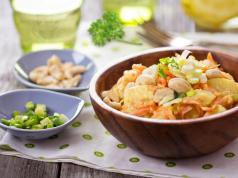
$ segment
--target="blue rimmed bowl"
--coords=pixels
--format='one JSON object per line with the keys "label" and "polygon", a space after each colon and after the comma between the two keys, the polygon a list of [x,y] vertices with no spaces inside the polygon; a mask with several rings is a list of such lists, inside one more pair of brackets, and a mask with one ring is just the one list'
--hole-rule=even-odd
{"label": "blue rimmed bowl", "polygon": [[34,68],[45,65],[47,64],[47,60],[53,55],[57,55],[62,61],[63,62],[71,62],[75,64],[76,65],[81,65],[86,66],[87,70],[83,75],[82,73],[82,79],[78,86],[77,87],[67,88],[49,88],[39,85],[36,84],[25,77],[14,68],[14,74],[17,80],[21,83],[27,87],[40,89],[44,89],[61,92],[68,93],[75,93],[86,90],[89,88],[89,84],[91,79],[95,73],[96,71],[96,67],[92,60],[88,57],[81,53],[77,51],[71,50],[41,50],[43,51],[32,52],[27,54],[23,56],[16,62],[15,66],[17,65],[23,70],[25,74],[29,75],[29,74]]}
{"label": "blue rimmed bowl", "polygon": [[83,100],[77,97],[72,96],[56,92],[38,89],[22,89],[20,90],[16,90],[4,93],[0,95],[0,118],[4,117],[10,120],[12,112],[16,110],[23,111],[24,109],[25,103],[29,101],[33,101],[34,103],[38,103],[45,104],[50,113],[54,113],[55,112],[63,114],[68,117],[68,121],[62,125],[57,127],[47,129],[37,130],[32,130],[22,129],[5,125],[0,122],[0,127],[9,132],[13,135],[21,138],[30,139],[44,139],[59,133],[74,121],[79,115],[82,109],[84,104]]}

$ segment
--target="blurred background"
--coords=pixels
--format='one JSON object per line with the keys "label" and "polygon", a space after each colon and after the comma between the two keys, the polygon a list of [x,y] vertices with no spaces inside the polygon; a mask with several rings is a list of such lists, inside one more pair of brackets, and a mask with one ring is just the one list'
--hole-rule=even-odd
{"label": "blurred background", "polygon": [[[157,46],[170,46],[171,42],[167,44],[168,39],[164,42],[159,38],[153,41],[153,36],[158,36],[164,32],[178,33],[181,35],[187,33],[189,37],[197,39],[202,36],[190,36],[199,32],[210,32],[202,37],[209,40],[209,34],[219,33],[216,38],[222,33],[233,34],[230,38],[228,34],[226,42],[230,43],[231,39],[237,38],[236,34],[238,27],[238,1],[236,0],[172,0],[83,0],[30,0],[5,0],[0,2],[0,7],[1,31],[0,38],[4,40],[1,45],[8,45],[10,40],[12,47],[21,46],[21,49],[26,52],[42,49],[55,48],[74,48],[76,40],[80,41],[81,37],[77,34],[80,26],[86,22],[90,23],[96,19],[100,18],[104,11],[113,11],[117,12],[122,23],[127,27],[133,27],[137,30],[137,26],[143,24],[146,20],[154,23],[143,30],[147,33],[143,37],[148,41],[152,41]],[[160,30],[160,34],[151,32],[155,27]],[[224,41],[222,37],[219,42]]]}
{"label": "blurred background", "polygon": [[[123,13],[123,8],[129,7],[129,12],[124,15],[125,16],[132,13],[131,11],[134,10],[136,14],[131,19],[133,22],[133,18],[137,16],[141,16],[140,11],[139,13],[141,7],[144,8],[148,15],[146,20],[151,20],[149,19],[154,18],[158,26],[162,27],[162,29],[179,32],[195,31],[195,26],[192,20],[191,21],[184,11],[180,0],[96,0],[98,1],[90,0],[86,0],[82,7],[82,19],[87,21],[97,19],[101,15],[104,10],[113,10]],[[139,5],[139,11],[137,8]],[[89,14],[88,12],[94,12]]]}

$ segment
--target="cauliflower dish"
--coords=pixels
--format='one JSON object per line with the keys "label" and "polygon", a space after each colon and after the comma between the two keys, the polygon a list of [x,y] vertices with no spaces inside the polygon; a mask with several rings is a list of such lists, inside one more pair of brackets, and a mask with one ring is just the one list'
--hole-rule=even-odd
{"label": "cauliflower dish", "polygon": [[125,71],[114,86],[110,89],[101,93],[101,96],[104,102],[110,106],[122,112],[141,117],[160,119],[173,120],[199,118],[223,112],[237,105],[238,101],[238,84],[230,74],[224,71],[222,67],[215,61],[211,53],[208,53],[206,58],[198,61],[191,53],[190,51],[185,50],[180,54],[176,54],[171,57],[160,58],[158,64],[155,64],[148,67],[141,64],[133,64],[131,69]]}

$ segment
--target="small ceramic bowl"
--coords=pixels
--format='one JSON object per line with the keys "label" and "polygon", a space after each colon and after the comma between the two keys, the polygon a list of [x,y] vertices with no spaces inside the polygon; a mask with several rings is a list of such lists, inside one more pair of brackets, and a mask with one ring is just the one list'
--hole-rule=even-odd
{"label": "small ceramic bowl", "polygon": [[13,111],[17,110],[24,111],[25,102],[32,101],[35,103],[45,104],[50,113],[54,113],[55,112],[66,115],[70,119],[62,125],[57,127],[47,129],[37,130],[30,130],[11,127],[5,125],[0,122],[0,127],[11,133],[13,135],[21,138],[30,139],[44,139],[54,135],[60,132],[64,129],[76,119],[80,113],[82,109],[84,104],[83,100],[77,97],[72,96],[56,92],[44,90],[36,89],[24,89],[18,90],[8,92],[0,95],[0,118],[4,117],[5,118],[10,119]]}
{"label": "small ceramic bowl", "polygon": [[42,51],[32,52],[27,54],[23,56],[17,61],[15,66],[19,65],[22,70],[28,75],[35,68],[47,64],[47,60],[53,55],[57,55],[61,60],[62,58],[62,62],[71,62],[77,65],[81,65],[86,66],[87,70],[82,76],[82,79],[78,86],[73,88],[47,88],[43,86],[38,85],[26,78],[17,71],[14,68],[14,73],[17,80],[21,83],[27,87],[33,88],[44,89],[61,92],[68,93],[74,93],[89,89],[89,84],[91,79],[95,73],[96,71],[96,67],[92,60],[83,54],[77,51],[69,50],[44,50]]}
{"label": "small ceramic bowl", "polygon": [[190,50],[195,57],[201,60],[206,58],[208,52],[211,52],[214,58],[223,68],[226,71],[233,75],[237,82],[238,79],[238,58],[219,51],[214,51],[207,49],[195,47],[191,48],[161,48],[149,50],[132,56],[126,57],[119,62],[107,68],[99,73],[92,79],[89,90],[91,99],[95,112],[103,124],[117,139],[131,147],[138,150],[143,153],[150,156],[164,158],[180,158],[198,156],[214,152],[226,145],[238,137],[238,107],[235,107],[222,113],[201,118],[182,120],[160,120],[156,119],[139,117],[127,114],[114,109],[103,102],[100,96],[101,92],[110,89],[122,75],[125,70],[131,69],[132,64],[142,64],[148,66],[158,63],[160,58],[165,57],[172,56],[176,53],[180,53],[186,49]]}

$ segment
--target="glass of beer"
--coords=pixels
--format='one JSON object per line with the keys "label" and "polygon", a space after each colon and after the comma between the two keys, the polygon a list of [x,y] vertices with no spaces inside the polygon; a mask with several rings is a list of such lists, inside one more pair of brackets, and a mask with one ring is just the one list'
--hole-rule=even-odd
{"label": "glass of beer", "polygon": [[24,52],[34,51],[38,50],[47,49],[54,49],[73,48],[76,40],[76,36],[78,25],[80,21],[80,8],[83,0],[11,0],[11,5],[13,9],[13,14],[16,27],[19,35],[21,46]]}

